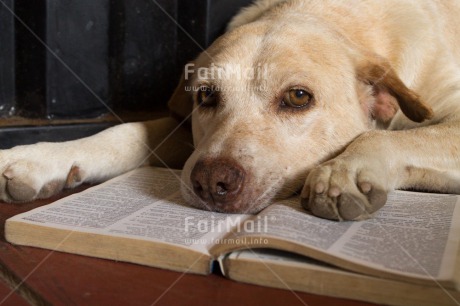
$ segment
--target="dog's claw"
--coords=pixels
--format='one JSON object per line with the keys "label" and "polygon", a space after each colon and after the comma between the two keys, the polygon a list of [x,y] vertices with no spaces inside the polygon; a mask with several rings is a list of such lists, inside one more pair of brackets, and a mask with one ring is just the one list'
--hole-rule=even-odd
{"label": "dog's claw", "polygon": [[368,194],[371,190],[372,189],[372,185],[371,184],[367,182],[364,182],[359,184],[360,189],[363,194]]}
{"label": "dog's claw", "polygon": [[319,195],[324,193],[325,189],[325,188],[324,184],[320,182],[321,183],[318,183],[316,184],[314,189],[315,189],[316,194],[318,194]]}
{"label": "dog's claw", "polygon": [[303,207],[319,217],[335,220],[359,220],[368,218],[385,204],[387,199],[387,190],[382,187],[384,184],[377,181],[370,171],[364,170],[353,169],[353,165],[340,160],[334,160],[318,167],[311,172],[301,193],[301,202]]}
{"label": "dog's claw", "polygon": [[330,188],[328,193],[329,197],[331,197],[335,198],[339,196],[340,196],[341,192],[340,188],[335,186]]}

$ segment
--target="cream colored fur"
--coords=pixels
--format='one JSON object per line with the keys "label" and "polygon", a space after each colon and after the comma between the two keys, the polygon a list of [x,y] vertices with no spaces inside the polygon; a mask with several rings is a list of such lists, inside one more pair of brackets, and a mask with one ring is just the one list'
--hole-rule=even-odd
{"label": "cream colored fur", "polygon": [[[192,137],[172,119],[122,125],[85,139],[59,144],[46,143],[15,148],[0,152],[2,199],[6,201],[25,201],[54,194],[65,186],[72,187],[86,181],[99,181],[112,177],[149,161],[153,165],[180,165],[190,156],[184,166],[182,190],[185,198],[195,206],[210,209],[209,205],[194,194],[190,179],[191,172],[197,161],[204,158],[227,157],[238,161],[250,178],[245,193],[234,206],[241,212],[255,212],[265,207],[274,198],[286,197],[300,190],[304,207],[319,216],[337,220],[367,218],[385,203],[387,191],[397,188],[412,188],[460,194],[460,51],[460,2],[452,0],[441,1],[397,0],[374,1],[318,0],[259,0],[239,13],[230,23],[228,31],[194,61],[195,67],[207,69],[208,75],[194,75],[178,87],[170,105],[176,114],[187,114],[193,109],[184,85],[218,87],[219,103],[214,109],[204,109],[195,103],[192,116],[194,152],[188,144]],[[285,91],[298,86],[309,89],[314,94],[314,103],[306,109],[288,109],[279,107],[280,97]],[[266,73],[257,77],[246,76],[224,79],[209,73],[216,67],[250,68],[268,67]],[[173,131],[174,137],[162,142]],[[210,207],[215,210],[234,211],[220,208]]]}

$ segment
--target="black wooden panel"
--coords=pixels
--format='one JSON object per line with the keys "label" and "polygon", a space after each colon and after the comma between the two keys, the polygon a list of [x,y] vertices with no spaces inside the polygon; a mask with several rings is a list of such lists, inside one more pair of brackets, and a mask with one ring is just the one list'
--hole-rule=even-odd
{"label": "black wooden panel", "polygon": [[15,108],[14,109],[15,87],[15,64],[14,66],[15,59],[14,26],[14,18],[10,11],[10,10],[14,10],[13,4],[13,0],[3,0],[3,4],[0,2],[0,79],[0,116],[8,116],[14,114]]}
{"label": "black wooden panel", "polygon": [[178,62],[181,66],[194,59],[197,55],[203,51],[219,36],[224,33],[228,23],[235,14],[243,7],[251,4],[254,0],[195,0],[193,1],[179,1],[178,8],[178,19],[179,23],[182,27],[178,32]]}
{"label": "black wooden panel", "polygon": [[211,44],[216,38],[224,32],[228,23],[234,15],[238,13],[241,8],[247,6],[253,2],[253,0],[210,0],[209,16],[209,20],[207,28],[207,45]]}
{"label": "black wooden panel", "polygon": [[108,99],[109,89],[109,59],[108,55],[109,45],[109,0],[62,0],[58,1],[47,1],[46,36],[46,43],[50,49],[46,54],[46,75],[47,79],[46,94],[47,116],[51,118],[68,118],[91,117],[107,112],[106,104],[110,106]]}
{"label": "black wooden panel", "polygon": [[113,123],[92,123],[90,124],[76,124],[68,125],[50,126],[28,127],[5,127],[0,130],[0,149],[7,149],[19,145],[32,144],[38,142],[57,142],[77,139],[94,134],[114,125]]}
{"label": "black wooden panel", "polygon": [[[183,65],[194,58],[223,32],[228,21],[243,5],[250,4],[250,0],[98,0],[62,0],[58,1],[44,0],[15,0],[15,10],[20,19],[16,21],[16,95],[18,114],[25,117],[35,117],[53,119],[94,117],[108,112],[108,108],[118,110],[152,110],[164,107],[182,71]],[[13,20],[8,11],[7,17],[1,21]],[[2,34],[2,40],[8,40],[8,34]],[[15,87],[4,82],[5,86]]]}
{"label": "black wooden panel", "polygon": [[117,85],[113,88],[118,108],[134,110],[149,110],[161,108],[165,108],[166,102],[175,85],[176,79],[176,38],[177,29],[175,19],[177,8],[176,0],[157,0],[153,1],[137,0],[129,1],[112,1],[112,45],[118,53],[113,55],[116,59],[114,63],[115,81]]}
{"label": "black wooden panel", "polygon": [[24,117],[55,118],[78,118],[93,117],[107,112],[106,104],[111,104],[108,100],[109,86],[108,28],[109,16],[109,0],[86,0],[74,1],[70,0],[54,1],[39,0],[35,1],[21,0],[15,0],[15,12],[18,17],[16,21],[16,102],[18,110],[18,114]]}
{"label": "black wooden panel", "polygon": [[208,41],[207,26],[209,18],[209,0],[197,0],[193,1],[178,1],[178,11],[177,16],[179,25],[177,41],[177,57],[178,63],[183,65],[197,57],[199,53],[203,51],[208,45]]}
{"label": "black wooden panel", "polygon": [[30,1],[28,0],[15,0],[15,12],[18,17],[15,21],[16,35],[16,73],[15,77],[16,85],[16,100],[17,114],[26,117],[46,117],[46,105],[45,101],[46,91],[46,77],[45,73],[46,65],[46,50],[40,40],[46,41],[45,33],[46,15],[45,5],[47,1],[43,0]]}

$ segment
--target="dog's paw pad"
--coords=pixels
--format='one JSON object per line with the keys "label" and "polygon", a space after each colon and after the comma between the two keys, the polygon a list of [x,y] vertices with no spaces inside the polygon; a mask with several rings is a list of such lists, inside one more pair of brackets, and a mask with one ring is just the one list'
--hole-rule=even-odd
{"label": "dog's paw pad", "polygon": [[337,208],[341,219],[346,220],[353,220],[363,215],[366,215],[366,210],[367,206],[366,199],[358,194],[355,195],[350,193],[345,193],[340,196],[337,204]]}
{"label": "dog's paw pad", "polygon": [[64,181],[55,180],[50,182],[49,182],[44,185],[37,196],[37,198],[46,198],[50,197],[54,195],[60,191],[64,188]]}
{"label": "dog's paw pad", "polygon": [[316,216],[327,219],[336,220],[340,220],[340,216],[338,214],[336,206],[336,198],[332,198],[323,193],[324,194],[317,194],[311,199],[313,200],[304,199],[302,202],[303,207],[312,213]]}
{"label": "dog's paw pad", "polygon": [[24,202],[43,198],[47,198],[59,192],[65,187],[74,188],[83,182],[85,173],[74,161],[69,159],[72,151],[65,144],[47,143],[40,143],[27,146],[20,146],[6,150],[0,150],[0,201],[9,202]]}
{"label": "dog's paw pad", "polygon": [[82,174],[79,166],[73,165],[67,176],[67,178],[65,184],[65,188],[72,188],[80,184],[82,180]]}
{"label": "dog's paw pad", "polygon": [[34,199],[38,193],[36,189],[26,183],[16,179],[12,179],[7,181],[6,190],[10,197],[15,201],[29,201]]}
{"label": "dog's paw pad", "polygon": [[387,201],[387,191],[384,189],[377,186],[373,186],[371,190],[366,194],[369,204],[369,206],[367,210],[369,213],[373,213],[380,209],[380,208],[384,206]]}
{"label": "dog's paw pad", "polygon": [[368,218],[385,204],[387,199],[387,190],[381,186],[385,186],[385,181],[380,177],[376,176],[375,171],[364,169],[353,165],[340,160],[332,160],[312,170],[307,178],[305,185],[301,193],[301,202],[303,207],[315,215],[324,218],[335,220],[360,220]]}
{"label": "dog's paw pad", "polygon": [[363,170],[358,174],[357,183],[358,187],[362,194],[366,196],[369,204],[367,210],[369,213],[373,213],[382,207],[386,203],[387,197],[387,191],[378,184],[376,183],[378,180],[372,172],[367,171]]}
{"label": "dog's paw pad", "polygon": [[33,177],[29,175],[29,172],[33,172],[33,168],[30,164],[24,163],[16,163],[9,166],[2,174],[5,180],[5,184],[4,188],[7,196],[13,201],[29,201],[35,199],[39,191],[39,184]]}
{"label": "dog's paw pad", "polygon": [[384,206],[387,200],[387,191],[382,188],[370,184],[364,187],[360,186],[361,192],[358,190],[348,193],[342,193],[337,200],[337,206],[338,212],[342,220],[362,220],[370,218],[372,214]]}

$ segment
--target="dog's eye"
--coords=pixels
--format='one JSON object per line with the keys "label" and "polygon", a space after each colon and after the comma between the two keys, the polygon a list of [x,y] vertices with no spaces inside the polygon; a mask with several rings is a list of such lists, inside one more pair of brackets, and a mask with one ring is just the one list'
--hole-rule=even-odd
{"label": "dog's eye", "polygon": [[292,107],[299,108],[307,106],[311,101],[313,97],[309,92],[303,89],[291,89],[285,93],[282,102],[283,106],[287,106]]}
{"label": "dog's eye", "polygon": [[199,106],[206,107],[211,107],[216,105],[216,96],[215,91],[213,91],[210,87],[206,86],[201,86],[199,90],[197,92],[197,102]]}

